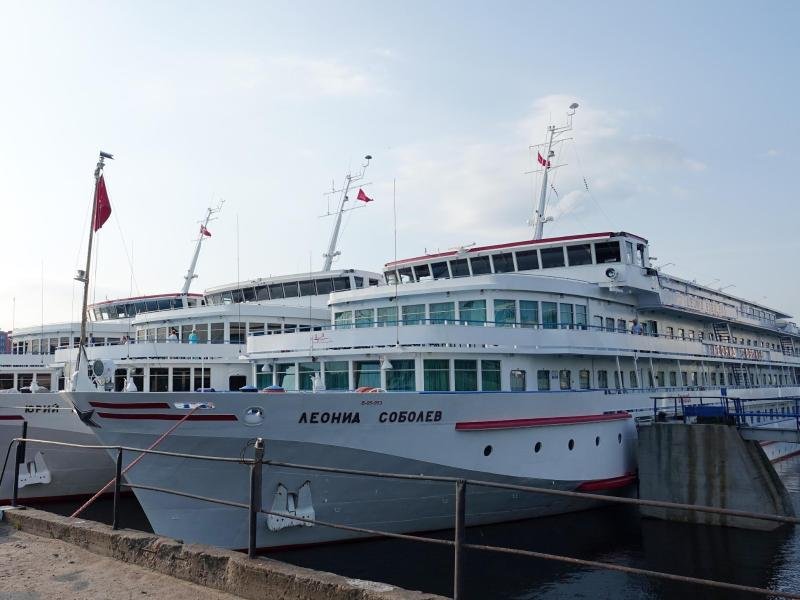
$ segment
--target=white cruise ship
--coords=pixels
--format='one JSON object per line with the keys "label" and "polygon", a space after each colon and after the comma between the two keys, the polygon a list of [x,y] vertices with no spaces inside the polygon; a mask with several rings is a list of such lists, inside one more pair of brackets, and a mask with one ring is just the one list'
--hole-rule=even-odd
{"label": "white cruise ship", "polygon": [[[636,480],[636,421],[670,409],[681,399],[720,403],[725,396],[746,400],[756,425],[777,427],[800,394],[800,333],[787,313],[661,272],[651,264],[647,239],[623,231],[543,238],[544,202],[541,198],[532,240],[465,249],[390,262],[384,268],[385,285],[333,292],[329,302],[329,323],[324,328],[272,336],[257,331],[248,337],[245,357],[260,388],[278,388],[286,393],[254,394],[212,392],[199,397],[190,392],[124,394],[99,391],[74,392],[66,394],[97,427],[92,430],[103,444],[147,447],[178,419],[187,419],[158,446],[161,450],[238,457],[249,452],[254,438],[264,438],[268,459],[293,463],[399,473],[441,475],[586,491],[609,491],[627,487]],[[263,506],[283,516],[262,515],[258,527],[259,547],[281,547],[341,540],[356,534],[299,521],[294,516],[399,533],[452,527],[452,486],[272,467],[266,467],[262,486]],[[247,547],[247,511],[139,488],[137,496],[156,532],[181,539],[236,548]],[[247,504],[248,472],[241,464],[195,462],[148,455],[127,474],[129,482]],[[586,508],[587,503],[488,488],[468,490],[467,524],[494,523]],[[772,444],[763,448],[773,460],[796,450],[789,444]],[[255,292],[249,284],[231,297],[243,299]]]}

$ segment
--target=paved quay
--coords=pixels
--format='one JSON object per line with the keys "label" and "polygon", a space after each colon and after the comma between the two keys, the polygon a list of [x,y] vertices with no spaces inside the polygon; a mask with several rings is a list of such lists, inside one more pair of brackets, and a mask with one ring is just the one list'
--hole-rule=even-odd
{"label": "paved quay", "polygon": [[53,598],[61,600],[88,600],[112,598],[122,600],[151,598],[177,600],[235,600],[240,597],[207,588],[93,553],[62,541],[44,538],[17,530],[5,523],[0,523],[0,600],[43,600]]}
{"label": "paved quay", "polygon": [[269,558],[249,559],[245,554],[207,546],[192,544],[133,530],[115,530],[104,524],[61,516],[34,509],[5,510],[0,527],[0,600],[36,600],[48,598],[71,600],[166,598],[173,600],[249,599],[258,600],[440,600],[441,596],[406,590],[382,583],[346,578],[338,575],[291,565]]}

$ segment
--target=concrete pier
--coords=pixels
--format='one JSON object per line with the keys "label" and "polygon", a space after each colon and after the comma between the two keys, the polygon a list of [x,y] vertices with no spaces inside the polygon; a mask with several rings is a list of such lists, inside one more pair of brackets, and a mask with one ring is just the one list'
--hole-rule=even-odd
{"label": "concrete pier", "polygon": [[151,534],[130,530],[114,530],[103,524],[60,516],[34,509],[12,509],[4,511],[4,523],[0,523],[0,590],[23,594],[18,598],[33,599],[49,597],[90,599],[149,597],[194,600],[245,598],[249,599],[348,600],[441,600],[441,596],[406,590],[382,583],[358,580],[286,564],[272,559],[249,559],[245,554],[200,545],[188,544]]}
{"label": "concrete pier", "polygon": [[[743,439],[735,427],[719,424],[657,423],[640,427],[638,438],[638,451],[640,498],[788,516],[795,516],[790,496],[758,442]],[[776,522],[699,512],[641,506],[643,516],[691,523],[730,526],[750,529],[771,530],[781,526]]]}

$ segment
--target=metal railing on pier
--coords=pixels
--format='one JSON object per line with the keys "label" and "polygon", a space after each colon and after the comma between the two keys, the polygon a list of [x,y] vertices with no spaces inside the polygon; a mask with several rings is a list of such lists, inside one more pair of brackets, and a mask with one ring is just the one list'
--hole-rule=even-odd
{"label": "metal railing on pier", "polygon": [[[24,463],[26,444],[35,444],[88,449],[116,453],[116,476],[114,480],[112,528],[119,529],[120,494],[123,487],[167,494],[244,510],[248,512],[248,556],[254,558],[257,554],[258,514],[280,517],[312,525],[326,527],[359,534],[453,547],[453,599],[460,600],[465,595],[463,561],[464,550],[483,551],[522,556],[586,567],[740,592],[746,592],[767,597],[779,597],[800,600],[800,593],[788,592],[663,572],[617,564],[534,551],[465,542],[467,487],[474,486],[556,496],[589,501],[694,511],[763,520],[795,525],[800,524],[800,518],[731,509],[589,493],[444,476],[433,476],[360,470],[293,463],[264,459],[265,447],[260,438],[255,441],[253,458],[200,455],[121,446],[87,445],[26,438],[27,423],[23,422],[22,437],[13,439],[9,446],[0,476],[1,485],[12,446],[16,444],[12,506],[19,506],[19,491],[18,486],[20,465]],[[276,467],[375,478],[448,483],[454,485],[454,535],[452,540],[377,530],[332,522],[264,509],[261,496],[264,467]],[[240,464],[249,468],[247,503],[203,496],[178,490],[132,483],[122,483],[124,452],[138,453],[140,458],[149,454],[172,458]]]}

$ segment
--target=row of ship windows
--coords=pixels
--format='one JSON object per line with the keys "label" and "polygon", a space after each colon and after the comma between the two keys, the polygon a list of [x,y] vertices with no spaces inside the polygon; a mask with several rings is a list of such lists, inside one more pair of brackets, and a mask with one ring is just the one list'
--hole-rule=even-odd
{"label": "row of ship windows", "polygon": [[[388,360],[390,368],[379,360],[325,361],[269,364],[257,374],[257,386],[262,389],[270,385],[277,385],[289,390],[314,390],[316,378],[329,390],[344,390],[362,387],[383,387],[392,391],[417,391],[416,364],[414,359]],[[422,391],[501,391],[501,361],[470,359],[422,359]],[[659,371],[646,371],[647,387],[683,387],[739,385],[788,385],[793,382],[792,375],[785,373],[755,372],[740,368],[737,372]],[[582,389],[608,389],[612,383],[615,389],[637,389],[643,386],[642,372],[615,370],[599,370],[579,369],[574,380],[575,371],[570,369],[553,370],[541,369],[536,371],[536,389],[540,391]],[[528,391],[527,371],[513,368],[510,372],[509,390]]]}
{"label": "row of ship windows", "polygon": [[[321,278],[250,286],[208,294],[205,301],[209,305],[219,305],[233,303],[269,300],[329,294],[336,291],[345,291],[364,287],[365,278],[360,276],[352,276],[352,282],[349,276]],[[367,278],[367,286],[376,286],[380,283],[378,279]]]}
{"label": "row of ship windows", "polygon": [[[533,446],[533,450],[535,454],[541,453],[543,446],[542,441],[537,441]],[[486,445],[483,450],[483,455],[487,457],[491,455],[493,451],[493,445]],[[567,443],[567,447],[569,451],[574,450],[576,444],[574,438],[570,438]],[[601,440],[600,436],[595,436],[594,441],[595,447],[599,447]],[[618,444],[622,445],[622,434],[618,432],[617,438]]]}
{"label": "row of ship windows", "polygon": [[137,329],[135,336],[136,342],[156,342],[179,341],[186,343],[239,344],[245,344],[247,335],[268,335],[316,330],[320,330],[322,326],[314,326],[307,324],[250,322],[231,322],[226,325],[223,321],[213,323],[194,323],[187,325],[179,325]]}
{"label": "row of ship windows", "polygon": [[493,320],[487,320],[487,300],[470,300],[404,305],[399,308],[400,318],[397,305],[334,312],[334,326],[338,329],[351,328],[391,326],[398,324],[404,325],[462,323],[477,325],[493,323],[497,326],[513,326],[554,328],[576,326],[587,327],[587,305],[579,304],[506,299],[493,299]]}
{"label": "row of ship windows", "polygon": [[[465,277],[493,273],[503,273],[562,267],[621,262],[620,242],[616,241],[591,243],[509,252],[503,252],[466,258],[459,258],[394,269],[385,272],[386,281],[390,284]],[[637,244],[635,259],[638,265],[645,267],[644,244]],[[625,241],[626,262],[634,264],[634,247],[632,243]]]}

